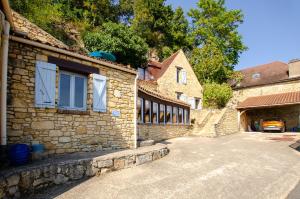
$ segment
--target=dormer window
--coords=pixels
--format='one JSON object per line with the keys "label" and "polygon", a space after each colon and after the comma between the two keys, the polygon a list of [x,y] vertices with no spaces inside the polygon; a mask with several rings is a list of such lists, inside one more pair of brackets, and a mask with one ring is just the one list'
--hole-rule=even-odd
{"label": "dormer window", "polygon": [[260,73],[256,73],[252,74],[252,79],[260,79],[261,75]]}

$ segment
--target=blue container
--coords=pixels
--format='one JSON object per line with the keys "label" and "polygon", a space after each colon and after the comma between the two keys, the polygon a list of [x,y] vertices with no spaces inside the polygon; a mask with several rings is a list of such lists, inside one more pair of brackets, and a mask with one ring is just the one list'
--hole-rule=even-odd
{"label": "blue container", "polygon": [[32,148],[32,153],[43,153],[44,151],[44,145],[42,144],[34,144],[30,147]]}
{"label": "blue container", "polygon": [[9,155],[10,163],[13,165],[22,165],[27,163],[29,159],[30,151],[28,145],[24,144],[15,144],[11,146],[9,150]]}
{"label": "blue container", "polygon": [[107,52],[101,51],[96,51],[89,53],[89,57],[90,56],[98,58],[104,59],[115,62],[116,61],[116,57],[112,54]]}

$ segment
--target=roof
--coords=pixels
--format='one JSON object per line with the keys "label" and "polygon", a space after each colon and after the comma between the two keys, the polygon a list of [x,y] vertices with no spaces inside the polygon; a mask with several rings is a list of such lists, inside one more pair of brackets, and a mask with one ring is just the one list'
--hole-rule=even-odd
{"label": "roof", "polygon": [[[36,25],[32,23],[27,19],[22,16],[18,13],[12,10],[13,21],[14,27],[14,36],[10,36],[10,40],[11,39],[15,41],[37,46],[41,47],[43,45],[46,45],[42,47],[52,46],[54,51],[70,55],[75,57],[79,57],[82,59],[88,60],[90,61],[95,60],[95,62],[100,63],[104,65],[122,70],[123,67],[125,71],[130,71],[136,73],[136,70],[128,65],[128,66],[114,62],[102,59],[96,59],[87,55],[88,54],[73,50],[72,50],[65,44],[61,41],[57,39]],[[27,42],[32,41],[34,42]]]}
{"label": "roof", "polygon": [[158,85],[156,81],[150,80],[144,80],[138,79],[138,86],[145,88],[149,90],[159,91],[158,90]]}
{"label": "roof", "polygon": [[246,100],[238,104],[237,109],[257,108],[268,107],[280,106],[289,105],[300,104],[300,92],[290,92],[286,93],[276,94],[260,96],[252,97],[247,98]]}
{"label": "roof", "polygon": [[183,102],[183,101],[172,98],[171,97],[161,93],[154,89],[150,86],[148,85],[153,84],[155,84],[155,81],[139,80],[138,83],[138,90],[148,95],[150,95],[156,98],[166,101],[176,104],[188,107],[190,107],[190,104]]}
{"label": "roof", "polygon": [[28,39],[53,46],[64,49],[69,49],[69,47],[61,41],[57,39],[50,34],[31,22],[27,19],[22,16],[18,13],[12,10],[13,22],[15,30],[14,29],[15,33],[19,33],[22,34],[28,38]]}
{"label": "roof", "polygon": [[151,76],[152,75],[156,81],[157,80],[165,73],[165,72],[177,56],[179,54],[180,50],[176,52],[162,62],[152,61],[152,60],[148,62],[148,70]]}
{"label": "roof", "polygon": [[[288,64],[278,61],[274,62],[257,66],[248,68],[245,69],[240,71],[243,75],[244,77],[242,81],[237,85],[236,84],[235,88],[243,88],[255,86],[271,84],[274,83],[289,79],[288,70]],[[258,78],[253,78],[253,74],[254,76],[255,74],[259,74],[259,78],[257,75],[256,77]]]}

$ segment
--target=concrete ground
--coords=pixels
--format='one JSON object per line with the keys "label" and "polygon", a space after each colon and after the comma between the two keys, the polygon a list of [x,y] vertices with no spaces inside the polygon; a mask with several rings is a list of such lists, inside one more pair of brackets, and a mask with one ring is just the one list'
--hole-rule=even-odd
{"label": "concrete ground", "polygon": [[[62,186],[53,188],[31,197],[32,198],[41,198],[78,199],[87,198],[91,199],[120,198],[140,198],[153,198],[157,199],[174,198],[193,198],[252,199],[269,199],[286,198],[291,190],[296,186],[300,179],[300,154],[288,146],[293,142],[294,136],[288,136],[281,140],[282,135],[278,134],[243,133],[217,138],[186,137],[168,140],[170,150],[170,154],[164,158],[151,163],[132,168],[110,173],[106,175],[92,178],[83,182],[71,185]],[[300,198],[295,191],[295,195],[289,198]]]}

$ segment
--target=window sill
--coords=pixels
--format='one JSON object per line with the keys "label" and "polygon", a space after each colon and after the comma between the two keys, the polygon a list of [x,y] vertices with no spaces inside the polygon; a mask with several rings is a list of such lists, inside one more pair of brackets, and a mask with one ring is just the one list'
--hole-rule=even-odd
{"label": "window sill", "polygon": [[187,127],[192,125],[190,124],[172,124],[168,123],[164,124],[160,123],[138,123],[138,125],[149,126],[184,126]]}
{"label": "window sill", "polygon": [[67,110],[63,109],[59,109],[58,108],[57,113],[63,114],[67,114],[80,115],[90,115],[90,112],[88,111],[74,110]]}

